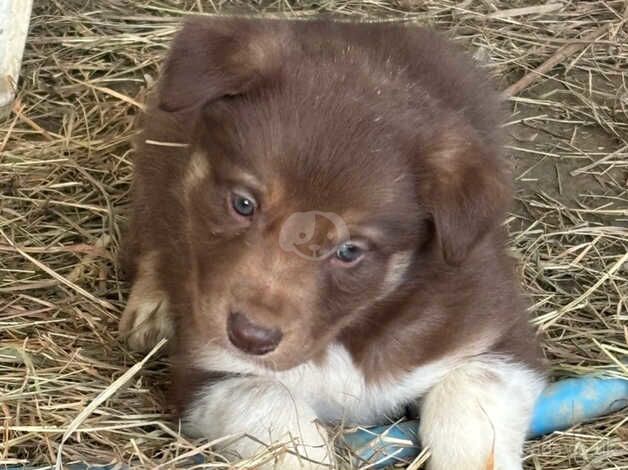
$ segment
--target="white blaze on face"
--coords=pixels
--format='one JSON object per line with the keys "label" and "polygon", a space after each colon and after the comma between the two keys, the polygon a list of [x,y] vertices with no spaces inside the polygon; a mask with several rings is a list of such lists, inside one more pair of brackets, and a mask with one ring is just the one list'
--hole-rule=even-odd
{"label": "white blaze on face", "polygon": [[207,155],[197,150],[196,152],[192,153],[183,181],[184,194],[189,194],[191,190],[210,174],[210,167]]}
{"label": "white blaze on face", "polygon": [[404,251],[393,254],[390,258],[387,265],[386,275],[382,286],[382,290],[377,299],[380,300],[384,298],[390,294],[401,285],[402,281],[412,262],[413,257],[413,253],[412,249],[407,251]]}

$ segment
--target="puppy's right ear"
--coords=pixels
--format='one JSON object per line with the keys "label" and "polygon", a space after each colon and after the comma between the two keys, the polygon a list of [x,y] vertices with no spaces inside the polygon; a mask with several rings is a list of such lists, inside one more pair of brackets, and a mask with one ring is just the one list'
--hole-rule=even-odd
{"label": "puppy's right ear", "polygon": [[163,68],[158,90],[158,107],[165,111],[179,111],[200,106],[208,102],[227,96],[242,94],[258,86],[266,80],[271,80],[278,71],[281,64],[282,45],[287,43],[285,36],[287,32],[278,21],[266,20],[251,20],[240,18],[225,18],[191,17],[185,21],[182,29],[175,38]]}
{"label": "puppy's right ear", "polygon": [[488,233],[503,221],[511,200],[511,190],[510,173],[497,148],[484,145],[475,130],[464,124],[452,124],[449,130],[442,130],[425,148],[424,160],[427,169],[422,182],[422,200],[430,201],[429,206],[444,260],[451,265],[460,265],[477,243]]}

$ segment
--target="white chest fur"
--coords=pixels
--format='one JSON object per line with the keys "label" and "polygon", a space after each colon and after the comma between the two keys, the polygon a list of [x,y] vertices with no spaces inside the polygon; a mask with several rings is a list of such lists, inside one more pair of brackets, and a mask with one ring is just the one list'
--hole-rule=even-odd
{"label": "white chest fur", "polygon": [[294,397],[304,401],[314,410],[318,418],[324,422],[340,422],[365,425],[386,422],[386,418],[395,418],[406,404],[419,397],[440,380],[456,365],[456,360],[449,358],[433,362],[417,368],[398,378],[383,378],[376,382],[367,382],[362,371],[355,366],[348,351],[341,345],[331,345],[324,361],[320,364],[309,362],[286,371],[277,372],[262,368],[242,360],[223,350],[214,349],[204,351],[199,357],[196,365],[206,370],[216,370],[255,375],[277,381],[283,385]]}

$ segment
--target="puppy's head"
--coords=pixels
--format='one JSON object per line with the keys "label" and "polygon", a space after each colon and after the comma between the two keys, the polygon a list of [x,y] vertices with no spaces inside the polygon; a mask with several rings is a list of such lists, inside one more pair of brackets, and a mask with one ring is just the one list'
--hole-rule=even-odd
{"label": "puppy's head", "polygon": [[366,52],[345,53],[343,41],[316,44],[316,36],[299,38],[294,25],[279,21],[215,20],[190,20],[176,39],[164,70],[159,92],[159,106],[193,126],[188,162],[179,188],[186,211],[184,233],[190,248],[190,270],[193,274],[193,333],[202,342],[212,342],[257,363],[284,370],[317,356],[348,325],[361,319],[381,302],[403,294],[405,284],[421,270],[432,269],[426,263],[458,264],[500,218],[507,196],[505,177],[494,155],[486,155],[475,132],[455,116],[432,117],[427,118],[429,99],[416,108],[409,95],[406,80],[396,68],[373,70]]}

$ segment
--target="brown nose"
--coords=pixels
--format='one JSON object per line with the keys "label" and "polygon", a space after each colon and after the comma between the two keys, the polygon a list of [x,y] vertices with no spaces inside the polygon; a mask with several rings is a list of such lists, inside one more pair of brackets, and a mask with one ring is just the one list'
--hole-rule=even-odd
{"label": "brown nose", "polygon": [[281,341],[283,335],[280,329],[274,328],[267,328],[256,324],[249,320],[246,315],[238,312],[234,312],[229,315],[227,326],[227,330],[229,339],[233,345],[245,352],[256,355],[262,355],[273,351]]}

